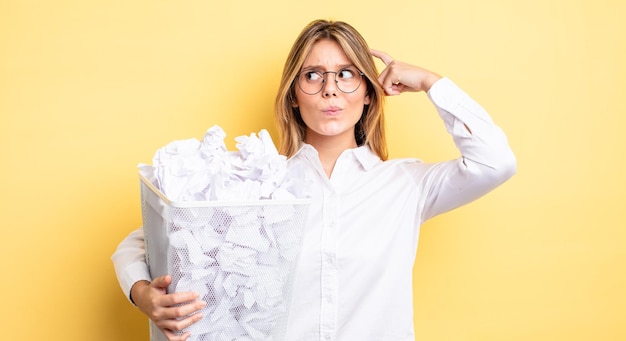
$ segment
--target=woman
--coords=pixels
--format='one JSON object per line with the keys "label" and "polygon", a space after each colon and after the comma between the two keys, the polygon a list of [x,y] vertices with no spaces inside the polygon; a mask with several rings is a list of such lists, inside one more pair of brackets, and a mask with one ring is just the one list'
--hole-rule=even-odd
{"label": "woman", "polygon": [[[276,101],[276,115],[281,134],[280,152],[290,157],[290,166],[305,166],[313,182],[313,197],[296,274],[294,294],[286,340],[414,340],[412,288],[412,271],[421,224],[429,218],[474,200],[500,185],[515,173],[516,161],[505,136],[483,109],[449,80],[427,70],[394,60],[386,53],[370,49],[359,33],[346,23],[317,20],[305,27],[293,46],[286,62]],[[387,160],[383,107],[383,98],[408,91],[427,92],[462,155],[456,160],[430,164],[413,159]],[[205,306],[195,293],[164,294],[171,280],[168,275],[150,280],[143,257],[144,247],[141,230],[137,230],[122,242],[113,257],[121,286],[135,304],[172,340],[186,340],[189,334],[175,335],[175,331],[186,328],[201,318],[201,314],[189,315]],[[376,70],[373,57],[379,58],[387,66],[379,75]]]}

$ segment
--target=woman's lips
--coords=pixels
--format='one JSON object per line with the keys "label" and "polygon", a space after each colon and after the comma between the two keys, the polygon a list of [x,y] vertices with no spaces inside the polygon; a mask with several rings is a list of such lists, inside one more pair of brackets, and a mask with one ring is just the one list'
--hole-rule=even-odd
{"label": "woman's lips", "polygon": [[328,115],[334,116],[339,114],[340,113],[342,109],[336,106],[330,106],[325,108],[321,111]]}

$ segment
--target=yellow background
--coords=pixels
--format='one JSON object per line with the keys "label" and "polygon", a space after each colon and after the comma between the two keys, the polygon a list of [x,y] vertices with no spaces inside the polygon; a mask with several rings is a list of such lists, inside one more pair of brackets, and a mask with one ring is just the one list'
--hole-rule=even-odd
{"label": "yellow background", "polygon": [[[2,226],[0,254],[0,340],[147,340],[147,320],[127,302],[116,281],[110,257],[121,238],[141,224],[136,164],[150,161],[156,149],[175,139],[201,137],[207,128],[217,123],[227,131],[229,147],[234,148],[233,137],[268,128],[273,135],[273,101],[284,59],[293,40],[304,25],[314,18],[344,19],[357,27],[371,45],[398,58],[447,75],[482,104],[506,132],[520,163],[516,177],[481,200],[430,221],[424,226],[415,268],[415,319],[417,340],[626,340],[625,208],[626,84],[626,3],[618,0],[442,1],[313,1],[100,0],[0,1],[0,203]],[[409,94],[387,101],[391,157],[415,156],[431,162],[458,156],[425,94]]]}

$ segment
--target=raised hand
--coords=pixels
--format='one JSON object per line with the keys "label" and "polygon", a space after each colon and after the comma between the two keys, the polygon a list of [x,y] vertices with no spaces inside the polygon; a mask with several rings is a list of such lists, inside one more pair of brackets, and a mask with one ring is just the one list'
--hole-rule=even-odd
{"label": "raised hand", "polygon": [[403,92],[409,92],[428,91],[433,84],[442,77],[439,75],[423,68],[395,60],[385,52],[372,49],[370,51],[373,56],[381,60],[386,66],[384,70],[380,73],[378,80],[383,87],[388,96],[398,95]]}

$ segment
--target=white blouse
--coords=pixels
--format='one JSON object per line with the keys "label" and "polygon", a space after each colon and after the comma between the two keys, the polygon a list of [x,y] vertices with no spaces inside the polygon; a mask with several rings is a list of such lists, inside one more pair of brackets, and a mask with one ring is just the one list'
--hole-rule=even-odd
{"label": "white blouse", "polygon": [[[396,159],[383,162],[366,146],[344,151],[337,160],[330,179],[325,174],[315,149],[306,143],[289,161],[291,166],[304,166],[313,182],[311,203],[300,256],[296,270],[291,312],[286,340],[293,341],[359,340],[364,341],[414,341],[412,270],[417,249],[420,227],[427,219],[477,199],[510,178],[516,172],[516,160],[503,133],[493,122],[485,110],[448,79],[444,78],[435,83],[428,93],[461,154],[459,159],[437,163],[424,163],[416,159]],[[112,257],[120,284],[127,297],[133,284],[140,280],[151,280],[144,257],[143,231],[139,229],[130,234],[120,245]]]}

